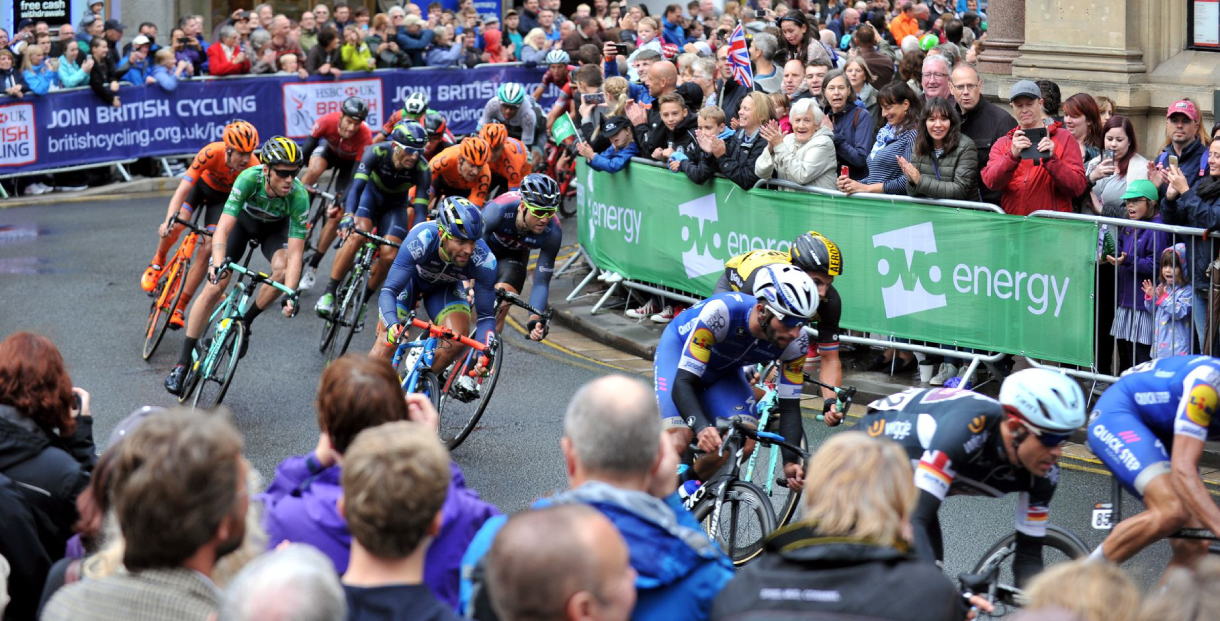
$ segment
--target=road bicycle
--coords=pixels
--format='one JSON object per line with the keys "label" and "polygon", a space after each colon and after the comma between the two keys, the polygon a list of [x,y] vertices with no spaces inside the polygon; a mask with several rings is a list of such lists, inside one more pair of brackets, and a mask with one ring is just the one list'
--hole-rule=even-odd
{"label": "road bicycle", "polygon": [[364,298],[371,275],[371,269],[378,256],[379,249],[382,245],[400,248],[400,244],[366,231],[353,228],[353,234],[359,234],[367,239],[358,250],[351,269],[347,273],[336,291],[334,309],[328,318],[325,318],[319,348],[321,352],[326,354],[329,362],[345,354],[354,334],[362,331],[368,303]]}
{"label": "road bicycle", "polygon": [[266,284],[286,294],[296,303],[298,296],[297,292],[274,280],[267,274],[248,269],[248,264],[259,241],[252,240],[246,250],[246,256],[242,263],[228,262],[224,268],[238,274],[227,297],[213,312],[200,347],[192,351],[192,363],[188,366],[179,403],[185,403],[193,397],[192,407],[200,409],[210,409],[221,403],[235,375],[247,334],[243,318],[245,313],[254,302],[254,296],[259,284]]}
{"label": "road bicycle", "polygon": [[481,343],[466,336],[457,334],[448,328],[420,320],[412,314],[407,325],[423,330],[420,336],[412,340],[405,339],[405,332],[399,339],[390,364],[397,370],[404,393],[420,393],[427,396],[440,413],[439,433],[450,449],[456,446],[446,431],[446,417],[441,407],[442,394],[440,381],[432,369],[436,352],[443,340],[451,341],[450,346],[463,345],[471,348],[471,354],[479,351],[482,361],[490,368],[498,368],[493,361],[497,358],[498,341],[487,344]]}
{"label": "road bicycle", "polygon": [[146,324],[142,353],[142,358],[146,360],[150,359],[160,344],[169,326],[170,319],[183,293],[184,284],[192,261],[192,257],[200,235],[211,236],[210,232],[176,216],[170,222],[181,224],[190,231],[182,240],[178,248],[161,274],[156,287],[149,294],[153,299]]}
{"label": "road bicycle", "polygon": [[[710,538],[726,551],[735,566],[742,566],[758,557],[764,549],[766,537],[778,527],[778,519],[770,501],[763,490],[741,476],[748,459],[745,454],[746,440],[753,440],[759,445],[775,447],[795,452],[801,460],[807,460],[808,454],[803,448],[787,443],[780,434],[755,429],[737,418],[717,420],[717,430],[724,436],[717,454],[723,456],[726,452],[732,456],[719,471],[683,500],[685,506],[703,526]],[[699,452],[697,445],[691,445],[692,450]]]}
{"label": "road bicycle", "polygon": [[[1117,478],[1112,478],[1112,489],[1110,502],[1096,503],[1092,512],[1091,527],[1096,530],[1109,531],[1122,520],[1123,487]],[[1210,555],[1220,555],[1220,536],[1209,529],[1203,528],[1181,528],[1166,538],[1175,539],[1206,540],[1211,542],[1208,551]]]}
{"label": "road bicycle", "polygon": [[[451,450],[460,445],[475,428],[485,412],[501,373],[505,353],[498,336],[493,341],[492,354],[483,374],[472,372],[479,362],[475,355],[479,348],[472,349],[456,361],[451,372],[447,374],[442,386],[440,404],[440,432]],[[497,317],[503,304],[510,304],[542,318],[544,333],[548,330],[553,311],[549,308],[544,311],[534,308],[517,295],[503,289],[496,289],[496,300],[491,314]]]}
{"label": "road bicycle", "polygon": [[315,184],[305,186],[308,192],[313,196],[309,218],[307,222],[307,228],[303,261],[307,266],[315,253],[326,251],[318,248],[321,232],[326,220],[326,213],[329,208],[336,207],[342,208],[342,193],[331,193],[337,182],[339,172],[333,172],[325,190]]}

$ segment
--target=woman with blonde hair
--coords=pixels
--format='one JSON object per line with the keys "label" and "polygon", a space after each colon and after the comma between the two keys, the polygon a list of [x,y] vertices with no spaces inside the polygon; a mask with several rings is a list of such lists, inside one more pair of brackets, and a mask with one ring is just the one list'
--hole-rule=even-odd
{"label": "woman with blonde hair", "polygon": [[614,76],[605,80],[602,85],[602,91],[605,97],[605,103],[594,110],[594,113],[582,117],[582,135],[587,139],[594,150],[599,152],[608,148],[610,144],[608,137],[603,136],[601,130],[602,120],[615,116],[625,115],[625,109],[629,99],[629,84],[625,78],[618,76]]}
{"label": "woman with blonde hair", "polygon": [[[760,619],[770,613],[809,618],[832,616],[910,621],[956,621],[965,618],[969,602],[989,610],[990,606],[978,598],[966,603],[950,580],[933,564],[918,560],[911,552],[911,517],[918,499],[909,458],[902,448],[888,439],[871,437],[862,432],[850,431],[838,434],[825,442],[807,465],[802,520],[778,530],[768,537],[763,558],[741,570],[717,597],[711,615],[712,620],[744,616],[747,612]],[[783,593],[791,591],[815,596],[761,599],[759,593]]]}
{"label": "woman with blonde hair", "polygon": [[[1083,621],[1136,621],[1139,615],[1141,602],[1141,590],[1125,571],[1116,564],[1079,559],[1068,563],[1062,563],[1049,567],[1034,578],[1025,591],[1027,602],[1026,609],[1032,611],[1042,609],[1060,609],[1075,614]],[[1158,618],[1180,620],[1186,617],[1167,617]]]}
{"label": "woman with blonde hair", "polygon": [[550,52],[551,46],[547,44],[547,37],[545,31],[540,28],[533,28],[524,36],[524,43],[521,53],[521,60],[525,62],[544,63],[546,55]]}

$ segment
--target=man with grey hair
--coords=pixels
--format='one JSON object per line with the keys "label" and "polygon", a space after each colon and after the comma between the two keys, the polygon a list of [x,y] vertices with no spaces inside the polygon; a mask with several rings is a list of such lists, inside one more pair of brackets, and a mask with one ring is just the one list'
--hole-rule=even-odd
{"label": "man with grey hair", "polygon": [[226,590],[221,619],[225,621],[252,621],[266,619],[275,619],[281,621],[331,621],[345,618],[347,613],[344,591],[328,557],[313,547],[305,544],[291,544],[256,558],[239,572]]}
{"label": "man with grey hair", "polygon": [[935,97],[948,98],[952,97],[950,82],[952,67],[951,62],[947,57],[940,54],[930,54],[923,60],[921,85],[923,89],[923,101]]}
{"label": "man with grey hair", "polygon": [[[678,456],[671,442],[664,438],[656,400],[650,388],[638,381],[618,374],[597,379],[579,389],[570,402],[564,420],[564,437],[560,440],[571,489],[537,502],[535,508],[576,503],[592,506],[612,521],[632,549],[630,563],[639,576],[636,582],[638,600],[632,617],[701,621],[708,618],[714,598],[733,575],[733,564],[710,540],[676,494]],[[477,618],[496,594],[483,587],[483,559],[504,522],[504,517],[489,519],[472,543],[462,561],[462,607]]]}
{"label": "man with grey hair", "polygon": [[751,42],[749,56],[754,65],[754,82],[757,89],[769,94],[780,91],[782,87],[782,75],[773,61],[778,51],[778,39],[770,33],[755,34]]}

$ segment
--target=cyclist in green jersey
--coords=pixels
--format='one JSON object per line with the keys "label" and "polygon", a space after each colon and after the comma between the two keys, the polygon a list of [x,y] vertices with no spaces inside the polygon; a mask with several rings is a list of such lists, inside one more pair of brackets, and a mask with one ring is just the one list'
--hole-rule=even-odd
{"label": "cyclist in green jersey", "polygon": [[[166,390],[177,396],[181,391],[186,367],[216,305],[224,295],[228,282],[228,271],[225,267],[229,261],[240,261],[250,241],[257,240],[264,256],[272,265],[272,278],[295,290],[299,284],[310,200],[302,182],[296,178],[303,163],[302,151],[296,143],[282,136],[276,136],[265,142],[260,154],[261,166],[249,168],[237,177],[216,228],[208,270],[208,283],[192,306],[186,329],[186,337],[179,360],[165,381]],[[281,294],[275,289],[264,284],[255,302],[244,315],[245,336],[239,356],[244,356],[249,337],[251,322]],[[297,300],[289,298],[283,306],[283,315],[290,318],[297,313]]]}

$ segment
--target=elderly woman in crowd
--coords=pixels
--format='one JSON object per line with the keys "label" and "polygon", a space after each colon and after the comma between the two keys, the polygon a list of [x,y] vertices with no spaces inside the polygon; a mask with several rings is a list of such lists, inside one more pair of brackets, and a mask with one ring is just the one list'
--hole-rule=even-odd
{"label": "elderly woman in crowd", "polygon": [[548,45],[546,34],[541,28],[534,28],[527,33],[524,38],[524,45],[521,51],[521,58],[522,62],[532,62],[541,64],[545,62],[545,58],[550,50],[550,45]]}
{"label": "elderly woman in crowd", "polygon": [[364,40],[360,27],[350,24],[343,29],[343,42],[340,49],[340,54],[343,71],[370,71],[376,68],[376,62],[370,49]]}
{"label": "elderly woman in crowd", "polygon": [[[390,18],[384,13],[379,13],[371,20],[371,26],[364,38],[366,44],[371,51],[375,60],[377,68],[391,68],[410,67],[409,57],[400,49],[398,44],[391,32]],[[398,10],[397,15],[403,15],[401,7],[392,7]]]}
{"label": "elderly woman in crowd", "polygon": [[847,166],[849,170],[849,177],[853,179],[862,179],[868,175],[868,158],[874,135],[873,120],[865,105],[856,95],[848,78],[842,70],[832,70],[825,77],[822,90],[823,98],[824,124],[833,131],[837,160],[840,166]]}
{"label": "elderly woman in crowd", "polygon": [[814,100],[806,98],[793,103],[789,116],[793,132],[785,136],[780,134],[778,126],[772,121],[761,128],[761,136],[768,144],[758,158],[755,165],[756,176],[763,179],[777,178],[803,185],[834,189],[837,175],[837,168],[833,131],[823,124],[823,113]]}
{"label": "elderly woman in crowd", "polygon": [[214,76],[237,75],[250,73],[252,62],[240,48],[238,31],[232,26],[225,26],[220,29],[217,42],[211,45],[208,50],[209,73]]}
{"label": "elderly woman in crowd", "polygon": [[[918,561],[911,553],[911,521],[918,495],[909,458],[897,444],[856,431],[848,431],[833,436],[818,449],[807,468],[802,520],[776,531],[766,539],[766,555],[742,569],[715,599],[711,620],[773,615],[801,618],[827,618],[836,617],[904,621],[958,621],[966,618],[966,604],[954,585],[934,564]],[[760,598],[760,591],[800,591],[811,588],[837,596],[804,598]],[[976,597],[970,602],[991,608]],[[920,584],[918,589],[902,588],[902,585]]]}

